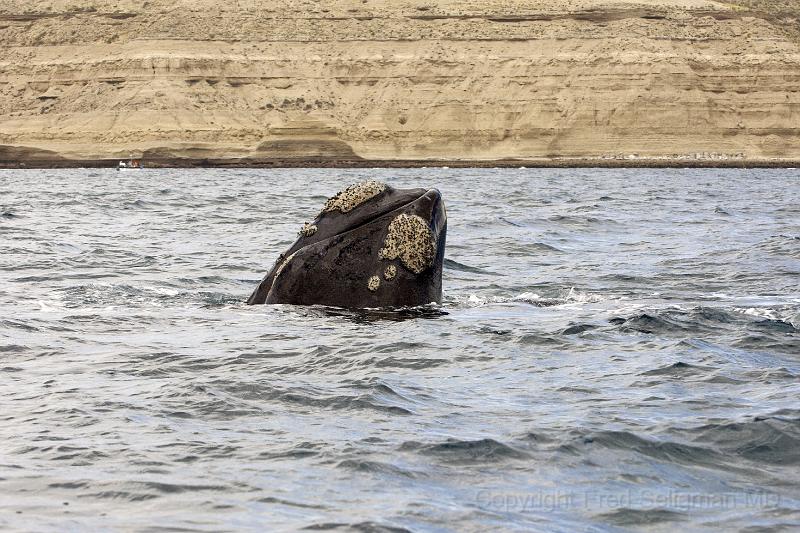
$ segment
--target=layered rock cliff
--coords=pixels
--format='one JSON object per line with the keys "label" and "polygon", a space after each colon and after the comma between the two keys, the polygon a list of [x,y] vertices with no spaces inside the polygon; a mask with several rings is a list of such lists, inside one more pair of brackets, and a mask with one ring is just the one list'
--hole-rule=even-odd
{"label": "layered rock cliff", "polygon": [[0,161],[120,158],[144,153],[147,158],[370,159],[653,158],[725,160],[800,159],[800,0],[778,3],[747,0],[736,5],[702,0],[526,0],[438,1],[338,0],[269,2],[240,0],[223,4],[212,0],[3,0],[0,9]]}

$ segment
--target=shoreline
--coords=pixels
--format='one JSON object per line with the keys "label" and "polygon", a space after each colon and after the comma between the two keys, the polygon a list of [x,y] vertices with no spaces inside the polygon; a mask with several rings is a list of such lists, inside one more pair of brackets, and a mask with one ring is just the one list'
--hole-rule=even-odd
{"label": "shoreline", "polygon": [[[783,169],[800,168],[800,160],[708,160],[650,159],[642,158],[633,160],[619,159],[572,158],[566,159],[510,159],[488,160],[461,160],[439,159],[433,160],[353,159],[303,158],[268,159],[254,158],[160,158],[145,161],[145,168],[154,169],[223,168],[413,168],[620,168],[774,168]],[[98,168],[116,169],[120,159],[55,159],[33,160],[0,160],[0,169],[57,169]]]}
{"label": "shoreline", "polygon": [[333,0],[323,3],[292,0],[283,3],[251,2],[94,0],[86,10],[64,0],[6,0],[0,8],[0,45],[4,51],[0,76],[0,168],[116,168],[118,159],[137,158],[156,168],[418,168],[422,167],[653,168],[780,168],[800,165],[800,26],[800,1],[732,0],[732,4],[699,0],[582,0],[578,2],[409,2]]}

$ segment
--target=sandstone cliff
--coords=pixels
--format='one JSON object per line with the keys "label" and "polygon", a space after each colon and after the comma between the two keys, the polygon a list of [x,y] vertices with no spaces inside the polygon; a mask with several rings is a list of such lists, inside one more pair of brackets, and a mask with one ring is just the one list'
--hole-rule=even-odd
{"label": "sandstone cliff", "polygon": [[1,0],[0,11],[0,161],[117,158],[143,154],[148,158],[369,159],[526,159],[557,158],[800,159],[800,0],[773,2],[745,0],[737,5],[701,0],[464,0],[337,0],[239,1],[185,0]]}

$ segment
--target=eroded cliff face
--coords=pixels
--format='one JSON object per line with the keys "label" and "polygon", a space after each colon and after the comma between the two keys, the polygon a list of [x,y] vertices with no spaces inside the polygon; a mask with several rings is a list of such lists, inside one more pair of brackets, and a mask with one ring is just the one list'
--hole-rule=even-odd
{"label": "eroded cliff face", "polygon": [[349,0],[271,2],[240,0],[221,7],[215,0],[90,0],[0,1],[0,146],[0,161],[60,157],[88,159],[147,156],[357,159],[644,158],[800,159],[800,47],[798,43],[800,2],[785,2],[775,11],[700,0],[630,1],[424,1]]}

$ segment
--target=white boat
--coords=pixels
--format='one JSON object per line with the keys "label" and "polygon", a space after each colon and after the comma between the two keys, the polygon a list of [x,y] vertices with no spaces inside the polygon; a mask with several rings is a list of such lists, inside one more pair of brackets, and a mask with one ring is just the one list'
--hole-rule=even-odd
{"label": "white boat", "polygon": [[117,168],[118,171],[140,170],[144,169],[144,165],[143,161],[134,159],[131,155],[128,162],[123,161],[119,161]]}

